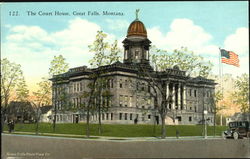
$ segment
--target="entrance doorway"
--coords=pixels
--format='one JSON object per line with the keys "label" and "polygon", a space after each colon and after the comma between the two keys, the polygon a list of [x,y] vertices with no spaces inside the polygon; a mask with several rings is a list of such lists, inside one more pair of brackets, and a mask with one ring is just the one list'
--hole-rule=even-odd
{"label": "entrance doorway", "polygon": [[79,121],[79,115],[77,114],[73,114],[73,123],[78,123]]}
{"label": "entrance doorway", "polygon": [[159,125],[159,116],[155,116],[156,124]]}

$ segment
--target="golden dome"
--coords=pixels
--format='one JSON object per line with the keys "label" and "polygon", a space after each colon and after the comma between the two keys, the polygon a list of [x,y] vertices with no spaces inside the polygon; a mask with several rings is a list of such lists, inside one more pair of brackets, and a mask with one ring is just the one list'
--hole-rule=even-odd
{"label": "golden dome", "polygon": [[147,37],[147,33],[146,29],[144,25],[141,21],[137,20],[136,20],[132,22],[129,27],[127,33],[127,37],[132,36],[140,36]]}

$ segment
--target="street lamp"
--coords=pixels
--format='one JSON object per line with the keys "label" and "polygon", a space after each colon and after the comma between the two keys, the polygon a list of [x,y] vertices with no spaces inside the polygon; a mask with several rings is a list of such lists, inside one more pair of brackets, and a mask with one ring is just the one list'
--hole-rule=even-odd
{"label": "street lamp", "polygon": [[204,136],[205,140],[207,137],[207,131],[206,118],[206,114],[208,113],[207,110],[204,110],[203,114],[204,112],[204,123],[205,125]]}

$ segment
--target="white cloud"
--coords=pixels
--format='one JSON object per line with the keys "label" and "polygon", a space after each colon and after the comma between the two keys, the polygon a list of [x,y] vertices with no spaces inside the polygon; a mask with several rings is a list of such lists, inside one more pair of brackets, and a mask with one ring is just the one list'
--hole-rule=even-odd
{"label": "white cloud", "polygon": [[181,47],[179,46],[189,47],[193,49],[199,48],[204,45],[210,40],[212,39],[212,36],[209,34],[205,32],[203,28],[199,26],[194,24],[192,20],[186,19],[175,19],[172,23],[170,27],[171,31],[167,33],[166,37],[167,43],[173,47]]}
{"label": "white cloud", "polygon": [[79,46],[84,46],[89,44],[94,41],[97,31],[101,29],[99,25],[96,24],[83,19],[77,18],[73,20],[71,20],[70,19],[68,28],[61,31],[56,32],[51,34],[51,37],[56,40],[57,45],[65,46],[72,46],[70,45],[81,47]]}
{"label": "white cloud", "polygon": [[[94,54],[89,53],[88,45],[90,45],[95,39],[96,34],[98,30],[102,30],[100,26],[84,19],[77,18],[69,21],[67,28],[60,30],[56,32],[48,32],[42,28],[38,26],[27,26],[23,25],[15,26],[9,28],[10,34],[6,38],[6,42],[2,43],[1,52],[2,50],[2,58],[8,58],[10,61],[15,62],[21,65],[26,79],[33,79],[39,77],[46,76],[48,73],[50,62],[53,58],[53,56],[61,54],[66,58],[66,62],[68,62],[70,67],[75,67],[84,65],[88,65],[88,62]],[[112,41],[116,38],[114,35],[108,34],[107,41]],[[34,81],[27,84],[33,88]]]}
{"label": "white cloud", "polygon": [[235,33],[232,34],[226,37],[224,43],[224,49],[232,51],[239,55],[239,59],[240,67],[236,67],[231,65],[223,64],[223,72],[232,74],[235,76],[239,76],[243,73],[249,73],[249,41],[248,28],[240,28],[236,29]]}
{"label": "white cloud", "polygon": [[227,37],[226,38],[224,44],[225,49],[232,51],[233,51],[238,54],[241,55],[245,56],[248,55],[249,49],[249,34],[248,28],[238,28],[235,32],[235,33],[230,35]]}
{"label": "white cloud", "polygon": [[[36,77],[46,76],[49,68],[50,62],[53,58],[53,56],[61,54],[65,57],[70,67],[75,67],[83,65],[87,65],[93,54],[88,52],[88,45],[92,43],[95,39],[95,36],[98,30],[102,30],[100,26],[87,20],[77,18],[70,21],[65,29],[54,32],[49,32],[38,26],[24,26],[26,25],[12,26],[8,26],[10,33],[6,38],[6,42],[2,44],[1,50],[2,54],[2,59],[6,57],[12,61],[22,65],[26,79],[33,79]],[[212,38],[212,35],[206,32],[202,27],[197,25],[191,19],[174,19],[170,26],[170,31],[165,34],[161,32],[160,28],[156,26],[151,28],[147,29],[149,38],[152,42],[152,44],[158,47],[169,51],[180,48],[183,46],[201,55],[209,55],[206,60],[210,60],[215,66],[213,71],[216,75],[218,72],[218,59],[219,51],[218,47],[211,42]],[[239,28],[233,34],[228,36],[225,40],[225,48],[234,51],[240,55],[240,68],[223,64],[224,73],[240,74],[248,71],[249,59],[244,57],[248,55],[248,28]],[[124,31],[128,27],[129,23],[123,20],[114,20],[106,19],[111,29]],[[107,41],[112,42],[117,38],[113,35],[108,33]],[[118,39],[118,46],[123,49],[122,44],[124,37]]]}
{"label": "white cloud", "polygon": [[[159,27],[156,26],[148,29],[148,38],[152,41],[152,45],[156,45],[158,48],[165,49],[170,52],[175,49],[181,48],[182,47],[186,47],[190,50],[194,51],[194,53],[201,54],[199,55],[204,56],[206,61],[210,60],[214,66],[212,70],[213,74],[218,74],[219,70],[219,58],[220,52],[218,46],[212,43],[213,38],[211,34],[205,31],[202,27],[195,24],[192,20],[188,19],[176,19],[172,21],[170,27],[170,31],[165,34],[161,32]],[[240,68],[231,65],[223,64],[223,73],[229,73],[237,76],[243,73],[249,73],[249,43],[248,28],[238,28],[234,33],[226,37],[223,48],[234,51],[239,54],[240,64]]]}
{"label": "white cloud", "polygon": [[169,50],[170,51],[183,47],[187,47],[190,50],[194,51],[194,53],[201,54],[211,54],[216,55],[218,50],[217,46],[210,44],[210,42],[213,38],[211,34],[207,33],[202,27],[195,24],[192,20],[188,19],[176,19],[174,20],[173,20],[170,26],[170,31],[165,34],[161,32],[159,27],[155,27],[151,28],[148,29],[148,34],[150,39],[153,43],[153,45],[155,45],[160,48]]}
{"label": "white cloud", "polygon": [[112,19],[106,19],[107,24],[108,22],[108,27],[113,30],[122,31],[123,31],[128,28],[128,27],[130,23],[128,21],[119,19],[114,19],[116,20]]}

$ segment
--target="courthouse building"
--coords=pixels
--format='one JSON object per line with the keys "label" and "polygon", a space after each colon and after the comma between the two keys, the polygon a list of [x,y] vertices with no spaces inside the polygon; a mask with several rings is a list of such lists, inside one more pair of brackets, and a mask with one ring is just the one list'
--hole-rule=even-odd
{"label": "courthouse building", "polygon": [[[150,65],[149,57],[151,41],[147,37],[147,31],[143,23],[136,18],[130,25],[128,28],[127,35],[123,42],[124,50],[124,58],[123,62],[116,62],[110,65],[102,66],[98,68],[88,68],[87,66],[83,66],[72,68],[67,72],[51,79],[53,82],[53,106],[57,108],[57,122],[67,122],[71,123],[86,122],[86,111],[79,109],[80,104],[87,105],[88,99],[82,96],[84,91],[90,91],[88,85],[92,80],[90,75],[99,71],[106,72],[101,76],[105,77],[109,77],[109,86],[105,88],[111,92],[112,96],[111,98],[107,98],[103,97],[101,103],[110,108],[101,114],[102,123],[133,124],[137,120],[137,124],[147,124],[160,123],[161,119],[157,110],[154,106],[153,97],[149,94],[152,89],[148,84],[147,80],[140,76],[140,73],[137,68],[140,67],[148,71],[153,75],[156,73]],[[166,69],[165,71],[157,72],[158,76],[154,76],[155,80],[159,78],[166,83],[166,90],[167,96],[171,94],[172,102],[167,105],[168,111],[166,121],[167,124],[201,124],[205,117],[207,120],[208,124],[213,124],[213,115],[212,110],[213,106],[212,101],[212,95],[214,94],[215,86],[215,81],[201,77],[191,77],[187,76],[185,71],[179,69],[176,65],[171,68]],[[98,113],[90,113],[90,123],[98,123]],[[65,90],[67,97],[68,97],[66,101],[61,101],[58,97],[60,94],[60,90]],[[63,105],[65,102],[74,109],[70,110],[62,110]],[[60,77],[60,82],[56,81],[56,77]],[[207,113],[204,118],[204,111],[207,111]]]}

